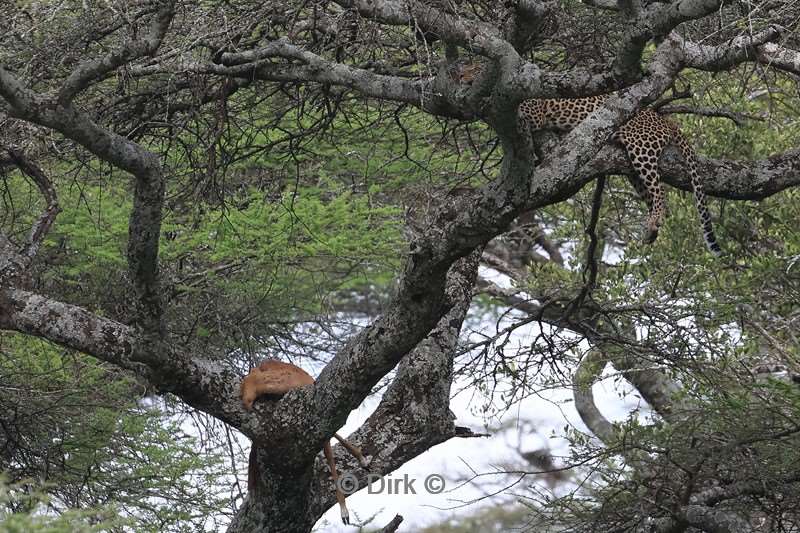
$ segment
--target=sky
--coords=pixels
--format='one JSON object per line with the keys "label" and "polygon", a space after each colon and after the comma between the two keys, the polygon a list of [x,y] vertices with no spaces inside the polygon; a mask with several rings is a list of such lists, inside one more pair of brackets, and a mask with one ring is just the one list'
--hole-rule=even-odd
{"label": "sky", "polygon": [[[502,426],[508,428],[489,437],[460,439],[455,438],[432,448],[386,477],[391,483],[375,484],[370,492],[366,488],[346,498],[352,523],[375,517],[370,524],[371,528],[384,527],[397,513],[404,517],[402,531],[410,531],[475,512],[482,506],[507,502],[515,492],[525,493],[530,483],[537,483],[540,490],[548,490],[544,480],[529,478],[512,489],[490,498],[487,494],[503,487],[511,478],[507,475],[491,475],[509,464],[521,465],[519,453],[548,448],[556,459],[568,455],[568,444],[562,437],[566,423],[582,431],[586,429],[573,405],[571,389],[547,389],[523,400],[512,409],[499,416],[486,417],[481,407],[485,397],[468,393],[457,394],[451,400],[451,409],[456,416],[455,423],[481,433]],[[637,410],[640,417],[648,413],[647,406],[624,380],[615,379],[612,368],[607,366],[603,379],[594,385],[595,400],[602,413],[611,421],[621,421]],[[379,403],[380,396],[368,398],[348,419],[340,434],[347,435],[363,423]],[[338,506],[334,506],[317,522],[316,531],[345,532],[355,530],[341,523]],[[516,330],[507,346],[529,345],[535,338],[539,326],[532,324]],[[432,494],[425,490],[425,479],[439,474],[444,480],[444,490],[438,494]],[[404,488],[403,479],[413,480],[414,494]],[[452,391],[463,390],[468,383],[455,381]],[[494,331],[497,325],[487,321],[488,331]],[[475,483],[468,480],[476,474],[482,474]],[[569,483],[559,489],[568,491]]]}
{"label": "sky", "polygon": [[[363,520],[376,515],[372,525],[384,527],[397,513],[404,517],[403,530],[411,531],[475,511],[482,505],[494,505],[509,499],[508,493],[492,498],[484,498],[488,488],[484,484],[494,478],[501,483],[510,479],[505,476],[485,476],[480,478],[480,484],[458,482],[477,473],[490,473],[502,468],[503,464],[519,462],[518,447],[525,452],[548,447],[555,457],[567,455],[567,443],[562,439],[548,438],[552,433],[561,434],[566,422],[584,431],[584,427],[571,401],[571,391],[564,389],[547,390],[541,397],[532,396],[520,402],[518,409],[507,412],[499,422],[512,423],[512,429],[487,438],[452,439],[432,448],[386,477],[401,480],[405,474],[416,481],[413,486],[417,494],[389,494],[385,484],[383,491],[375,490],[370,494],[364,489],[346,498],[352,521],[357,517]],[[624,420],[631,411],[641,406],[641,401],[632,394],[620,396],[624,392],[610,377],[594,385],[595,399],[602,413],[611,420]],[[478,432],[486,430],[486,420],[474,411],[474,401],[464,394],[455,397],[451,402],[451,409],[456,415],[456,424],[469,427]],[[333,506],[316,525],[317,531],[332,532],[354,531],[341,523],[338,506]],[[364,421],[379,402],[379,398],[371,398],[351,415],[343,429],[342,436],[354,430]],[[432,474],[441,474],[445,479],[445,489],[441,494],[433,495],[426,492],[423,487],[425,478]],[[540,481],[540,489],[546,490],[546,485]],[[518,486],[516,490],[525,491],[525,486]],[[490,422],[496,426],[496,419]]]}
{"label": "sky", "polygon": [[[459,392],[452,397],[450,407],[456,416],[455,425],[468,427],[477,433],[492,433],[489,437],[455,438],[434,447],[406,464],[374,484],[346,497],[352,525],[369,522],[369,529],[381,529],[399,513],[404,519],[400,531],[411,531],[476,512],[483,506],[495,506],[513,499],[515,494],[531,494],[530,485],[535,483],[540,491],[548,491],[546,481],[530,476],[510,490],[501,490],[516,478],[502,472],[509,465],[535,470],[521,460],[519,453],[549,449],[559,467],[559,457],[568,456],[568,442],[561,437],[567,424],[585,433],[586,429],[572,403],[572,391],[567,388],[549,388],[522,400],[502,413],[484,411],[485,396],[477,394],[469,382],[456,380],[450,390]],[[596,404],[605,417],[612,421],[623,421],[633,412],[643,421],[649,413],[647,405],[624,380],[619,379],[609,365],[593,389]],[[337,432],[344,437],[361,426],[381,401],[377,393],[351,413],[345,425]],[[333,505],[316,524],[315,531],[335,533],[356,531],[355,527],[342,524],[338,505]],[[508,351],[533,343],[540,329],[533,323],[516,329],[505,346]],[[510,321],[497,323],[495,317],[488,317],[475,328],[489,334],[508,325]],[[509,286],[508,279],[482,267],[481,275],[502,286]],[[295,361],[313,376],[319,374],[321,366],[308,361]],[[434,486],[443,479],[444,489],[436,495],[424,489],[429,475]],[[554,487],[562,493],[575,486],[567,482]],[[249,439],[238,433],[243,450],[249,450]],[[245,482],[247,465],[242,463],[238,478]],[[190,435],[197,432],[187,427]],[[406,489],[409,483],[413,490]]]}

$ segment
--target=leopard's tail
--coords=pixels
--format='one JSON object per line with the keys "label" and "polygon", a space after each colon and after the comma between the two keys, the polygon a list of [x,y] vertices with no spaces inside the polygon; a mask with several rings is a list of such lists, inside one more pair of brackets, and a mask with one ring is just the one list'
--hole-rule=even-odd
{"label": "leopard's tail", "polygon": [[696,155],[693,148],[689,144],[679,130],[676,127],[675,132],[674,141],[682,153],[685,160],[687,169],[689,173],[697,210],[700,218],[701,227],[705,243],[710,252],[716,256],[722,256],[722,251],[716,239],[711,222],[711,218],[702,184],[697,170]]}
{"label": "leopard's tail", "polygon": [[254,493],[256,488],[258,479],[260,475],[260,471],[256,456],[256,447],[255,443],[252,443],[248,463],[248,493]]}

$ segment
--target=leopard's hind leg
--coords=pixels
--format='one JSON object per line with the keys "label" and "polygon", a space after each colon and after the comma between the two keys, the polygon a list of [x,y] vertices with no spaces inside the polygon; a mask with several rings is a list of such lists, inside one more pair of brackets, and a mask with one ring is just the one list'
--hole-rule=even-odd
{"label": "leopard's hind leg", "polygon": [[666,214],[666,202],[665,191],[660,179],[660,175],[658,171],[658,159],[666,143],[656,139],[644,140],[634,143],[622,138],[624,144],[632,165],[638,176],[630,179],[639,194],[647,204],[648,212],[644,242],[649,244],[655,241]]}

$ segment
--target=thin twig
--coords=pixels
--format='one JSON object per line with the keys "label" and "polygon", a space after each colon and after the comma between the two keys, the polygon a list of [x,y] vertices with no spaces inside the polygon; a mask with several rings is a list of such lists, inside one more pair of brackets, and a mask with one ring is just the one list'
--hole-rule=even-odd
{"label": "thin twig", "polygon": [[732,121],[738,126],[743,126],[746,120],[759,121],[765,121],[764,117],[708,107],[683,105],[665,105],[658,110],[663,114],[674,114],[678,113],[699,115],[702,116],[727,118]]}
{"label": "thin twig", "polygon": [[596,185],[592,201],[592,209],[589,224],[584,232],[589,236],[589,244],[587,248],[586,259],[586,263],[583,273],[584,284],[579,295],[570,305],[567,314],[571,314],[576,310],[582,306],[586,298],[592,291],[595,287],[598,273],[598,262],[596,256],[598,241],[596,229],[599,218],[599,214],[602,204],[602,198],[606,177],[601,175],[596,181]]}

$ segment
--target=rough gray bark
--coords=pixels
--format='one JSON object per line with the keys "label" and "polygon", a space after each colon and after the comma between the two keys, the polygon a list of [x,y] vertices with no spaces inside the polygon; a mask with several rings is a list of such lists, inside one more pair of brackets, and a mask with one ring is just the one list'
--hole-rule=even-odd
{"label": "rough gray bark", "polygon": [[[456,427],[449,408],[450,386],[452,379],[453,359],[462,323],[471,302],[472,288],[477,272],[479,254],[474,252],[453,265],[448,275],[446,293],[450,310],[430,333],[398,366],[396,376],[375,411],[359,430],[347,438],[371,458],[369,469],[365,470],[339,445],[334,447],[338,469],[355,479],[359,487],[365,487],[368,474],[388,474],[435,445],[455,437],[473,437],[469,429]],[[230,530],[245,531],[308,531],[323,513],[336,502],[326,463],[319,454],[315,463],[303,465],[303,471],[286,464],[284,457],[265,452],[258,455],[260,477],[255,497],[248,497]],[[284,515],[279,506],[289,506],[293,509],[307,509],[305,515]],[[262,497],[277,491],[279,497]]]}

